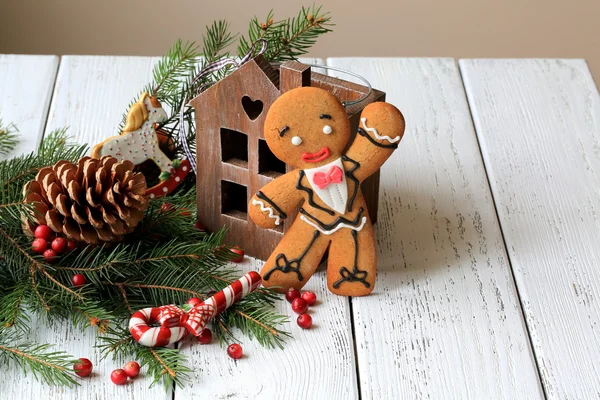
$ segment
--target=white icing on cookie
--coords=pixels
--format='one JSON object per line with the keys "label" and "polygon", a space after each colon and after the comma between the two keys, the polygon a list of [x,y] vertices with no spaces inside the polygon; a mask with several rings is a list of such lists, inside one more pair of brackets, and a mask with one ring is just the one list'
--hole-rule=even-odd
{"label": "white icing on cookie", "polygon": [[318,225],[311,221],[305,216],[301,214],[300,219],[312,226],[318,230],[322,233],[326,235],[330,235],[336,232],[342,228],[348,228],[357,231],[361,231],[366,223],[367,221],[367,217],[363,217],[362,220],[361,225],[357,227],[352,226],[342,222],[342,223],[338,224],[334,229],[330,230],[324,230]]}
{"label": "white icing on cookie", "polygon": [[274,214],[274,212],[273,208],[266,206],[263,202],[259,200],[253,199],[252,201],[252,205],[259,205],[262,212],[264,212],[268,211],[269,213],[269,217],[273,219],[275,219],[275,224],[278,225],[280,224],[280,216]]}
{"label": "white icing on cookie", "polygon": [[365,130],[369,132],[373,132],[377,140],[385,140],[391,143],[395,143],[399,141],[400,140],[400,136],[396,136],[393,140],[390,136],[385,136],[379,135],[376,129],[367,127],[366,122],[366,118],[361,118],[361,121]]}
{"label": "white icing on cookie", "polygon": [[167,118],[165,110],[161,107],[153,107],[149,98],[145,98],[144,103],[148,111],[148,119],[144,122],[140,128],[134,131],[125,133],[106,141],[100,151],[101,156],[109,155],[115,157],[120,161],[129,160],[138,165],[149,159],[153,160],[162,171],[169,171],[172,162],[160,149],[157,135],[153,124],[161,122]]}

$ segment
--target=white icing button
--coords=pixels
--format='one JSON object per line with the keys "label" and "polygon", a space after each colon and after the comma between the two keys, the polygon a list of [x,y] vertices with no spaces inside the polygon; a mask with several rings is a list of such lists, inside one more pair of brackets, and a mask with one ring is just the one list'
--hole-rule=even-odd
{"label": "white icing button", "polygon": [[298,146],[302,143],[302,139],[298,136],[293,136],[295,137],[292,137],[291,141],[293,145]]}
{"label": "white icing button", "polygon": [[332,129],[331,126],[327,125],[326,124],[323,128],[323,133],[328,135],[332,133]]}

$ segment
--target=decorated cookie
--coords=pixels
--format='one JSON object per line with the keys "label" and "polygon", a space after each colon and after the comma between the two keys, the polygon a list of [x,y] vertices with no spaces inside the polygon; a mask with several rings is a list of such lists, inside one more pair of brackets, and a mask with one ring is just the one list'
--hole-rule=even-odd
{"label": "decorated cookie", "polygon": [[330,93],[320,88],[302,87],[285,93],[274,102],[267,114],[264,131],[267,144],[275,156],[296,169],[272,181],[253,196],[248,207],[250,218],[262,228],[274,228],[300,205],[298,216],[262,269],[263,285],[284,291],[290,288],[301,289],[314,272],[328,249],[327,270],[328,287],[334,293],[347,296],[367,295],[374,289],[376,274],[376,253],[374,232],[359,184],[380,168],[396,148],[404,133],[404,119],[400,111],[390,104],[382,102],[371,103],[363,110],[358,134],[349,149],[343,153],[351,136],[349,119],[341,103]]}
{"label": "decorated cookie", "polygon": [[91,156],[98,159],[110,155],[120,161],[129,160],[135,165],[139,165],[148,160],[152,160],[161,170],[160,178],[161,182],[157,185],[148,189],[147,194],[152,197],[159,197],[169,193],[176,188],[189,171],[189,163],[169,159],[159,147],[159,138],[154,126],[167,119],[167,114],[156,97],[151,96],[147,93],[142,93],[139,101],[132,105],[127,114],[126,123],[121,135],[109,138],[93,147]]}

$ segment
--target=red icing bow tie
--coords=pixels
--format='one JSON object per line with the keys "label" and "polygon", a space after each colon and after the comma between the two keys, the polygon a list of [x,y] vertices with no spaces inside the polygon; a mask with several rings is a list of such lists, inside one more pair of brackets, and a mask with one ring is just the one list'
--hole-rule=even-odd
{"label": "red icing bow tie", "polygon": [[337,166],[332,166],[327,173],[318,172],[314,174],[313,179],[313,183],[320,189],[326,188],[329,184],[334,183],[341,183],[343,176],[343,172],[341,168]]}

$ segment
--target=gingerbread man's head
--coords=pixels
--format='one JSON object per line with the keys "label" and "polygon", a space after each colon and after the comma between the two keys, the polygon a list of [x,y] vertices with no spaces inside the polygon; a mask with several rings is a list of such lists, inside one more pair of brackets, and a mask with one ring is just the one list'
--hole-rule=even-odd
{"label": "gingerbread man's head", "polygon": [[344,108],[334,95],[325,90],[313,87],[300,87],[287,92],[282,95],[273,103],[266,117],[264,132],[268,146],[277,158],[294,167],[304,169],[321,166],[341,157],[350,137],[350,123]]}

